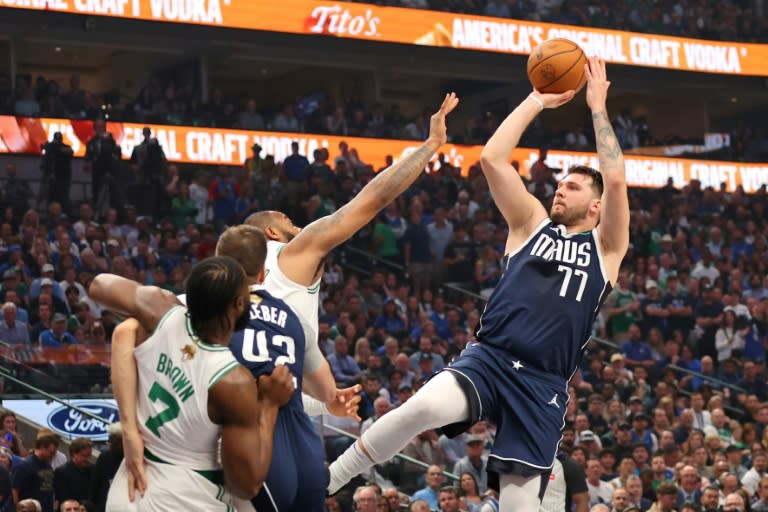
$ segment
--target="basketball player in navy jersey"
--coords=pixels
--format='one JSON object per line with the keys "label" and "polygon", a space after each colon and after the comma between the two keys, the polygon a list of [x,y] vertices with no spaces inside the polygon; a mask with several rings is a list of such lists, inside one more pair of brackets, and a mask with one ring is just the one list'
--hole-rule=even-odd
{"label": "basketball player in navy jersey", "polygon": [[556,108],[573,99],[574,91],[556,95],[533,92],[504,121],[482,151],[481,164],[495,200],[509,227],[504,260],[504,274],[489,300],[473,341],[447,369],[434,376],[420,391],[399,408],[380,419],[331,466],[330,493],[334,493],[351,478],[375,464],[389,459],[420,431],[440,427],[453,436],[481,418],[497,424],[497,435],[488,463],[490,476],[499,478],[501,511],[537,512],[556,455],[568,399],[567,384],[578,365],[600,303],[611,289],[629,242],[629,209],[622,153],[606,111],[608,85],[603,59],[590,58],[585,69],[588,78],[586,98],[592,113],[601,173],[587,167],[572,167],[559,184],[549,216],[541,204],[528,193],[515,169],[508,162],[508,157],[531,121],[545,108]]}
{"label": "basketball player in navy jersey", "polygon": [[216,256],[228,256],[238,261],[245,271],[250,290],[251,303],[249,324],[244,330],[235,332],[230,343],[230,349],[240,364],[249,369],[255,378],[269,374],[280,365],[286,366],[294,377],[295,391],[289,403],[279,410],[273,436],[273,455],[262,491],[251,502],[257,512],[323,511],[326,492],[327,474],[324,463],[324,451],[322,442],[303,406],[301,393],[305,351],[307,342],[303,326],[295,311],[284,301],[276,298],[260,285],[264,276],[263,262],[267,247],[263,232],[254,226],[241,225],[229,228],[221,235],[216,248]]}

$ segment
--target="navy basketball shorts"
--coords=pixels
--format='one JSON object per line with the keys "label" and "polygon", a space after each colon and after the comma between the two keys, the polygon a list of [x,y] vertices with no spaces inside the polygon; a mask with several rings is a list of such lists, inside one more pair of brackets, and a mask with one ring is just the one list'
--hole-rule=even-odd
{"label": "navy basketball shorts", "polygon": [[308,416],[302,411],[285,408],[279,412],[274,432],[271,464],[262,490],[251,502],[257,512],[324,512],[326,492],[329,476],[324,460],[325,454],[321,440]]}
{"label": "navy basketball shorts", "polygon": [[462,353],[444,370],[454,373],[467,396],[470,410],[470,422],[443,427],[446,434],[455,436],[477,421],[486,420],[497,426],[496,437],[489,457],[488,470],[500,474],[517,474],[527,477],[542,474],[548,477],[555,458],[563,427],[568,396],[566,383],[560,378],[531,367],[516,359],[507,351],[481,343],[470,343]]}

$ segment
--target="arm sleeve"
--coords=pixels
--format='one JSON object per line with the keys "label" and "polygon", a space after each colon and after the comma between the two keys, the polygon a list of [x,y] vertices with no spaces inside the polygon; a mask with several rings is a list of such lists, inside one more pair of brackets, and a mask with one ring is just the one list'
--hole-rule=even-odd
{"label": "arm sleeve", "polygon": [[[311,373],[317,370],[321,365],[325,357],[320,349],[317,339],[306,342],[304,361],[304,373]],[[336,375],[334,371],[334,378]],[[332,366],[332,371],[334,370]]]}
{"label": "arm sleeve", "polygon": [[312,416],[318,416],[322,414],[330,414],[327,408],[324,403],[302,392],[302,401],[304,409],[307,415]]}

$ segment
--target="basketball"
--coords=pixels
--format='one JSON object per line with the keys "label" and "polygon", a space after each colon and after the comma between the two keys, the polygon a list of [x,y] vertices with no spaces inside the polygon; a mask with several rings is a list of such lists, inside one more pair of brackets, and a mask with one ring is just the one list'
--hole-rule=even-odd
{"label": "basketball", "polygon": [[587,61],[584,51],[575,43],[567,39],[557,38],[545,41],[536,47],[530,54],[527,65],[527,71],[528,77],[535,89],[542,93],[561,93],[571,90],[579,91],[587,81],[584,67]]}

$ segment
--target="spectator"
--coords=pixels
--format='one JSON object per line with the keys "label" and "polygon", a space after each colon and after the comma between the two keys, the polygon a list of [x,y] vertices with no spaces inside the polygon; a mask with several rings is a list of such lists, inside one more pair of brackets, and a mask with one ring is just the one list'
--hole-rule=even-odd
{"label": "spectator", "polygon": [[359,367],[352,357],[348,355],[348,341],[344,336],[340,335],[335,338],[334,345],[334,353],[329,355],[327,358],[335,379],[338,385],[346,387],[355,383],[359,380],[361,371]]}
{"label": "spectator", "polygon": [[0,340],[6,343],[14,346],[19,345],[25,347],[30,345],[29,331],[27,325],[20,321],[16,318],[17,309],[15,304],[11,302],[7,302],[2,306],[3,320],[0,324]]}
{"label": "spectator", "polygon": [[217,225],[218,230],[222,232],[224,225],[230,225],[234,222],[235,214],[235,205],[236,201],[241,195],[240,185],[230,176],[230,172],[227,168],[223,166],[219,168],[218,174],[211,183],[209,190],[209,200],[213,203],[214,219]]}
{"label": "spectator", "polygon": [[744,329],[737,326],[736,319],[736,313],[732,310],[725,310],[722,314],[722,326],[716,331],[715,338],[715,347],[717,351],[717,360],[720,364],[734,355],[739,356],[742,352],[745,346],[744,336],[743,335]]}
{"label": "spectator", "polygon": [[439,497],[440,512],[460,512],[460,502],[455,488],[450,486],[440,488]]}
{"label": "spectator", "polygon": [[24,213],[29,209],[30,202],[34,195],[27,181],[17,176],[17,170],[15,162],[8,162],[6,165],[6,171],[7,175],[2,192],[0,192],[0,198],[6,203],[10,205],[16,218],[21,218]]}
{"label": "spectator", "polygon": [[87,142],[86,149],[84,170],[91,173],[91,200],[95,210],[99,216],[103,216],[111,206],[118,208],[122,205],[120,190],[121,186],[118,166],[120,161],[121,151],[120,147],[115,141],[112,134],[106,130],[105,120],[100,119],[93,122],[94,136]]}
{"label": "spectator", "polygon": [[88,498],[92,474],[91,458],[92,450],[92,442],[87,438],[80,437],[72,441],[69,448],[70,460],[65,464],[54,471],[53,486],[57,502],[63,502],[69,500],[81,501]]}
{"label": "spectator", "polygon": [[589,507],[599,504],[610,504],[612,500],[614,490],[612,486],[606,482],[600,480],[602,469],[598,458],[592,458],[587,461],[586,476],[589,495]]}
{"label": "spectator", "polygon": [[14,498],[16,502],[27,499],[34,499],[39,501],[43,512],[54,512],[53,470],[51,463],[57,451],[59,442],[58,438],[53,435],[43,435],[36,438],[35,448],[32,454],[14,467],[12,475],[12,483]]}
{"label": "spectator", "polygon": [[[759,482],[757,491],[756,496],[758,498],[755,502],[751,504],[751,512],[768,512],[768,477],[763,477]],[[703,512],[709,512],[708,510]]]}
{"label": "spectator", "polygon": [[695,467],[686,464],[680,472],[680,486],[677,492],[676,506],[680,508],[687,503],[692,503],[698,507],[700,505],[702,493],[701,486],[701,478]]}
{"label": "spectator", "polygon": [[429,232],[422,222],[422,215],[417,209],[413,209],[408,227],[403,238],[404,250],[403,252],[405,265],[412,280],[415,295],[420,297],[424,290],[428,288],[431,281],[432,270],[431,266],[432,256],[430,247],[431,241]]}
{"label": "spectator", "polygon": [[763,479],[768,478],[768,459],[765,453],[759,452],[753,455],[752,462],[752,466],[744,475],[741,480],[742,485],[747,491],[751,497],[757,496],[758,488]]}
{"label": "spectator", "polygon": [[441,467],[437,465],[430,465],[426,472],[426,486],[422,489],[414,493],[411,498],[412,501],[423,500],[427,502],[431,510],[435,510],[439,509],[439,491],[444,481],[444,477]]}
{"label": "spectator", "polygon": [[443,369],[445,365],[444,360],[440,354],[435,353],[433,340],[426,336],[421,336],[419,339],[419,350],[413,353],[409,358],[409,370],[417,370],[421,360],[424,356],[428,356],[432,361],[432,371],[439,371]]}
{"label": "spectator", "polygon": [[60,512],[81,512],[81,505],[79,501],[74,499],[67,499],[62,502],[60,508]]}
{"label": "spectator", "polygon": [[652,357],[650,347],[641,338],[641,330],[638,324],[634,323],[629,326],[628,334],[628,338],[622,343],[620,348],[624,356],[625,364],[631,368],[638,366],[648,368],[652,366],[656,363]]}
{"label": "spectator", "polygon": [[737,492],[731,492],[725,496],[722,508],[723,512],[744,512],[747,510],[745,501],[741,494]]}
{"label": "spectator", "polygon": [[456,462],[453,468],[453,473],[457,475],[464,473],[468,473],[472,475],[476,481],[479,489],[479,494],[485,493],[488,488],[488,484],[486,468],[488,461],[487,455],[484,455],[484,442],[480,437],[473,435],[468,435],[465,440],[467,448],[466,450],[467,454]]}
{"label": "spectator", "polygon": [[651,512],[673,512],[676,506],[677,492],[677,487],[672,483],[661,483],[656,490],[657,501],[653,504],[649,510]]}
{"label": "spectator", "polygon": [[66,324],[67,320],[66,314],[57,313],[53,315],[50,329],[43,331],[40,335],[40,343],[43,348],[62,348],[78,343],[74,336],[68,332]]}
{"label": "spectator", "polygon": [[378,488],[371,486],[359,487],[355,492],[353,498],[355,505],[355,512],[376,512],[379,498]]}
{"label": "spectator", "polygon": [[612,334],[611,341],[616,344],[622,343],[627,337],[631,325],[639,320],[637,314],[640,304],[636,294],[629,289],[629,278],[627,270],[621,270],[618,275],[616,286],[608,296],[602,310],[604,313]]}

